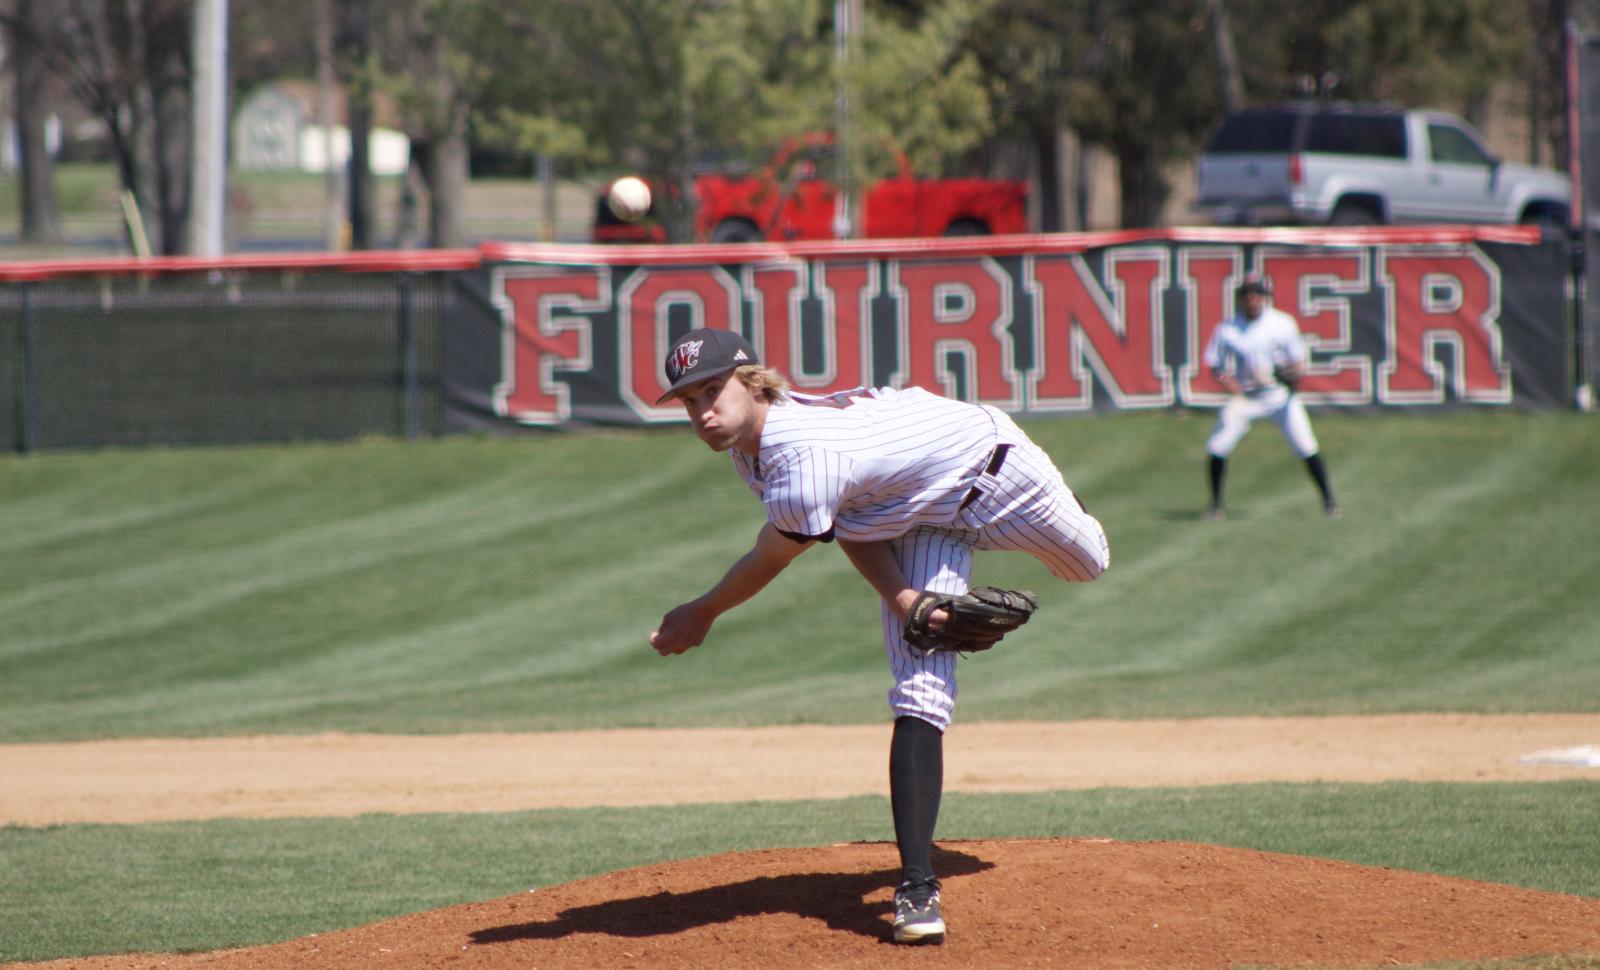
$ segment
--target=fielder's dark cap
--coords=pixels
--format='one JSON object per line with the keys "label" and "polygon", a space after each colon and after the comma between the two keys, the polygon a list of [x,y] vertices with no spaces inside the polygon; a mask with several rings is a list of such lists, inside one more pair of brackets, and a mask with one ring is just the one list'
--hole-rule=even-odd
{"label": "fielder's dark cap", "polygon": [[1258,272],[1253,272],[1246,275],[1241,282],[1237,290],[1238,294],[1255,293],[1266,295],[1271,295],[1271,284],[1266,276]]}
{"label": "fielder's dark cap", "polygon": [[684,387],[743,365],[759,363],[755,350],[740,334],[731,331],[706,328],[699,328],[688,332],[674,341],[666,356],[663,369],[670,388],[655,403],[663,404]]}

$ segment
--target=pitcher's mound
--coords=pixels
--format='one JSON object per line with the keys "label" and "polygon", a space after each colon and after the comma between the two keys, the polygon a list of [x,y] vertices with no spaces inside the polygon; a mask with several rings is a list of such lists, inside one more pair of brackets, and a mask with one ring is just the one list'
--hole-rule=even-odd
{"label": "pitcher's mound", "polygon": [[890,902],[898,864],[893,844],[875,843],[734,853],[641,867],[491,901],[464,905],[255,949],[174,957],[117,957],[69,961],[75,968],[234,967],[256,970],[391,970],[446,967],[532,970],[638,968],[937,967],[1224,968],[1240,964],[1338,966],[1516,957],[1540,954],[1600,953],[1600,900],[1311,858],[1176,842],[1135,843],[1085,839],[941,842],[934,859],[943,881],[948,941],[941,947],[904,947],[889,942]]}

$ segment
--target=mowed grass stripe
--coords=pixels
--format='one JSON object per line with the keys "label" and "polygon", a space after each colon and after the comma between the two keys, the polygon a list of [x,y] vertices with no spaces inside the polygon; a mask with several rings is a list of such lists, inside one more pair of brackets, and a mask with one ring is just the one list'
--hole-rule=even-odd
{"label": "mowed grass stripe", "polygon": [[[1600,438],[1591,419],[1569,416],[1461,415],[1416,417],[1322,417],[1318,423],[1348,517],[1323,522],[1309,478],[1270,426],[1247,438],[1233,463],[1230,490],[1235,515],[1227,523],[1204,522],[1203,423],[1144,415],[1131,422],[1135,436],[1161,439],[1172,455],[1164,482],[1153,466],[1136,493],[1089,496],[1113,538],[1113,570],[1090,588],[1061,590],[1011,642],[1037,650],[997,651],[990,665],[1017,664],[1027,678],[984,686],[964,697],[964,716],[1000,717],[1020,703],[1092,716],[1202,714],[1250,695],[1238,713],[1328,713],[1369,710],[1514,709],[1531,702],[1546,710],[1591,709],[1594,665],[1585,659],[1600,640],[1600,613],[1583,606],[1584,588],[1596,578],[1595,556],[1576,552],[1600,538],[1591,496]],[[1462,662],[1485,651],[1488,662]]]}
{"label": "mowed grass stripe", "polygon": [[[645,640],[664,610],[706,589],[749,544],[761,521],[759,505],[720,457],[677,429],[545,437],[45,455],[0,461],[0,531],[19,552],[0,557],[0,740],[327,730],[429,731],[868,721],[883,717],[884,667],[875,598],[833,545],[813,549],[759,596],[720,620],[707,644],[680,658],[658,659]],[[1028,421],[1112,536],[1113,569],[1095,584],[1060,584],[1028,556],[980,554],[977,581],[1038,589],[1044,603],[1033,621],[995,650],[963,664],[960,718],[1074,718],[1440,710],[1593,710],[1600,705],[1600,666],[1589,661],[1600,623],[1587,598],[1600,576],[1594,482],[1600,473],[1600,425],[1588,416],[1488,413],[1317,417],[1317,426],[1348,516],[1326,522],[1304,470],[1269,425],[1247,438],[1232,463],[1229,522],[1203,522],[1206,416],[1179,412]]]}
{"label": "mowed grass stripe", "polygon": [[[14,596],[0,596],[0,607],[26,632],[31,611],[54,619],[66,604],[90,607],[91,613],[76,612],[69,631],[53,636],[15,636],[7,650],[20,653],[76,647],[91,641],[155,632],[202,613],[217,611],[241,599],[448,554],[518,537],[554,534],[580,519],[599,518],[641,500],[651,488],[637,478],[601,485],[580,495],[549,502],[518,491],[519,473],[505,471],[495,478],[428,500],[291,528],[284,532],[261,532],[224,549],[165,554],[77,578],[36,585]],[[662,475],[658,482],[669,488],[683,477]],[[222,507],[224,517],[238,511]]]}

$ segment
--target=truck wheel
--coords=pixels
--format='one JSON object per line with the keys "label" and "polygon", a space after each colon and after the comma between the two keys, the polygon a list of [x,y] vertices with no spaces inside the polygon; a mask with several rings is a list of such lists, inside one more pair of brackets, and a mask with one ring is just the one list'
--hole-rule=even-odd
{"label": "truck wheel", "polygon": [[1369,203],[1347,200],[1337,204],[1329,219],[1329,225],[1340,226],[1362,226],[1379,224],[1381,220],[1379,214]]}
{"label": "truck wheel", "polygon": [[761,240],[761,234],[755,225],[747,219],[728,219],[718,224],[712,233],[711,242],[716,243],[747,243]]}
{"label": "truck wheel", "polygon": [[979,220],[967,218],[955,220],[947,226],[943,234],[946,237],[984,236],[990,234],[988,227]]}
{"label": "truck wheel", "polygon": [[1567,208],[1551,204],[1538,204],[1527,207],[1520,220],[1521,225],[1539,226],[1545,240],[1563,238],[1567,231],[1569,218]]}

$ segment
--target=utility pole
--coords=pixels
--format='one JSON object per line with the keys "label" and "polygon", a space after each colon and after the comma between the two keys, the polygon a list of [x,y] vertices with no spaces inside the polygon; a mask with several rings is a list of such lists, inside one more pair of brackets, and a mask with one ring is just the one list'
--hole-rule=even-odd
{"label": "utility pole", "polygon": [[195,0],[194,21],[194,72],[192,98],[193,126],[193,176],[189,250],[194,256],[215,257],[224,252],[226,205],[228,59],[227,37],[228,0]]}
{"label": "utility pole", "polygon": [[850,89],[854,67],[854,38],[860,34],[863,16],[863,0],[834,0],[835,49],[838,78],[836,85],[836,122],[835,145],[838,170],[837,179],[839,190],[835,203],[834,236],[841,239],[852,238],[859,227],[859,209],[853,167],[853,123],[850,99]]}

